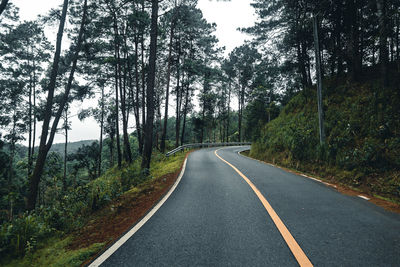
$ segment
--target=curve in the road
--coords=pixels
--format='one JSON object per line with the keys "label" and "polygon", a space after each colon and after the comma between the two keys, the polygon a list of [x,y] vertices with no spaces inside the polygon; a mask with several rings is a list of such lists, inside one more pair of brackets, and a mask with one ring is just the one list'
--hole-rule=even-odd
{"label": "curve in the road", "polygon": [[[172,195],[147,222],[101,265],[105,267],[111,266],[297,266],[299,263],[258,196],[266,196],[270,205],[274,209],[293,237],[312,263],[317,266],[400,266],[400,216],[386,211],[360,198],[344,195],[333,189],[315,181],[239,155],[237,153],[250,147],[233,147],[219,150],[218,155],[237,169],[239,172],[215,156],[215,149],[201,149],[190,154],[182,179]],[[256,194],[240,173],[249,178],[260,194]]]}
{"label": "curve in the road", "polygon": [[224,159],[217,153],[220,149],[213,151],[218,158],[231,167],[244,179],[254,192],[257,196],[265,208],[278,229],[300,266],[313,266],[311,262],[299,245],[293,237],[289,230],[287,228],[278,215],[267,200],[258,189],[251,181],[251,180],[238,170],[235,166]]}

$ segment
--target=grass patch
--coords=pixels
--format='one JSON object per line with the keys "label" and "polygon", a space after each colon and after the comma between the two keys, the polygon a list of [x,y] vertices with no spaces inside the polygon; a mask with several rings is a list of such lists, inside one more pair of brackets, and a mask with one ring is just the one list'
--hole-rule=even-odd
{"label": "grass patch", "polygon": [[180,169],[184,160],[186,156],[186,153],[178,153],[173,156],[168,157],[162,156],[162,158],[151,165],[150,172],[151,176],[155,178],[159,178],[170,173],[174,173]]}
{"label": "grass patch", "polygon": [[20,259],[15,259],[8,263],[2,264],[2,266],[9,267],[32,266],[50,266],[55,267],[72,266],[79,266],[88,258],[100,251],[104,244],[100,243],[93,244],[89,247],[75,250],[69,250],[68,247],[71,241],[71,236],[63,239],[56,237],[48,239],[47,243],[37,250],[32,254],[27,254],[24,258]]}
{"label": "grass patch", "polygon": [[250,150],[246,150],[239,153],[243,155],[249,157],[250,157]]}

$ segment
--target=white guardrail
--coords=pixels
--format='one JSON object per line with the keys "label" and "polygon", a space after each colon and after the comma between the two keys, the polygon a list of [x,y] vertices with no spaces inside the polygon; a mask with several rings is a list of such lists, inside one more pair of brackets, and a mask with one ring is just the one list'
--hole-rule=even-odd
{"label": "white guardrail", "polygon": [[168,157],[171,155],[173,155],[178,152],[183,151],[187,148],[198,148],[209,147],[228,146],[234,146],[247,145],[251,145],[251,142],[229,142],[227,143],[202,143],[186,144],[178,147],[166,153],[167,158]]}

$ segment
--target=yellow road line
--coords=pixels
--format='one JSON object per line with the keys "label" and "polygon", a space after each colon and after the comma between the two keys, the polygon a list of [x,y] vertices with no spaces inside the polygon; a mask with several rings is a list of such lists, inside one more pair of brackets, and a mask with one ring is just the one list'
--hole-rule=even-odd
{"label": "yellow road line", "polygon": [[214,152],[216,156],[224,162],[231,167],[245,180],[255,193],[265,208],[278,229],[300,266],[313,266],[311,262],[305,254],[282,221],[267,200],[251,181],[241,172],[233,165],[221,157],[216,153],[219,149]]}

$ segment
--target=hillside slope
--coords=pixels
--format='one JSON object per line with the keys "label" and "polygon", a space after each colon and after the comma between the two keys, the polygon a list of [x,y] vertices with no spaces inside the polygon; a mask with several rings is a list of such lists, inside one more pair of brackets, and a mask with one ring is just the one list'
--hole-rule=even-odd
{"label": "hillside slope", "polygon": [[21,214],[13,220],[4,222],[0,226],[0,266],[81,266],[97,253],[104,249],[128,230],[155,205],[174,183],[179,174],[188,153],[180,153],[168,158],[162,154],[154,152],[149,176],[144,175],[140,168],[141,158],[137,158],[131,165],[124,163],[121,169],[115,167],[108,170],[101,176],[84,185],[76,186],[72,191],[66,191],[62,197],[47,207],[41,207],[30,213]]}
{"label": "hillside slope", "polygon": [[[68,142],[67,151],[69,153],[74,153],[80,148],[84,145],[91,145],[92,143],[98,141],[96,140],[80,140],[82,141]],[[19,157],[20,158],[25,158],[28,152],[28,147],[24,145],[20,144],[16,144],[16,152]],[[65,143],[56,143],[51,146],[50,151],[51,152],[55,152],[61,154],[59,155],[64,155]],[[5,144],[5,151],[10,151],[10,146],[9,144]],[[35,145],[35,150],[38,151],[39,147]]]}
{"label": "hillside slope", "polygon": [[399,81],[393,81],[391,88],[382,89],[378,80],[372,80],[362,83],[351,83],[347,81],[330,80],[324,82],[324,98],[326,145],[322,147],[319,144],[316,95],[316,88],[311,88],[301,92],[290,101],[277,118],[264,126],[259,139],[252,145],[250,156],[291,168],[315,174],[330,180],[347,185],[371,194],[376,194],[400,202],[400,98]]}

